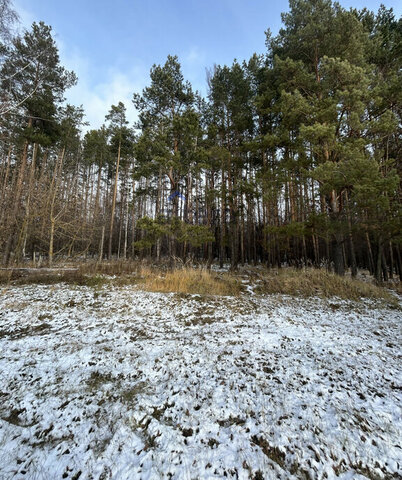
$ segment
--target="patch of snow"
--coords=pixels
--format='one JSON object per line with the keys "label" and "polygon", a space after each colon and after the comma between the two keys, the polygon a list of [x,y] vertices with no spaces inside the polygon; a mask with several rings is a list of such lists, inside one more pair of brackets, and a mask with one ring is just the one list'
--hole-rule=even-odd
{"label": "patch of snow", "polygon": [[327,300],[245,294],[238,298],[189,296],[143,292],[133,287],[73,287],[61,284],[54,286],[20,286],[3,290],[0,301],[0,479],[124,479],[301,478],[322,479],[395,478],[402,474],[401,421],[401,335],[399,311],[377,307],[374,302],[354,303],[337,299]]}

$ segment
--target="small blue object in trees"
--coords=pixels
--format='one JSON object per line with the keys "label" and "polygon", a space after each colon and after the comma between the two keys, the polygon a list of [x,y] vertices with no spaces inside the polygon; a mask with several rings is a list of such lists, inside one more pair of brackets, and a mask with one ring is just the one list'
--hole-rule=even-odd
{"label": "small blue object in trees", "polygon": [[178,191],[176,191],[172,193],[168,198],[170,201],[174,201],[173,200],[176,196],[182,199],[183,200],[185,200],[185,196]]}

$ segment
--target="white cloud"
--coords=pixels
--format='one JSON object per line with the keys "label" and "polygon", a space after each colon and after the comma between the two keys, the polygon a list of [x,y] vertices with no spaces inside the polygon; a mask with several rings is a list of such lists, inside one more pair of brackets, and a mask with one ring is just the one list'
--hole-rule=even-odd
{"label": "white cloud", "polygon": [[[144,75],[139,76],[137,71],[133,71],[128,74],[123,73],[116,70],[111,70],[97,83],[91,85],[85,71],[86,67],[82,68],[75,67],[74,70],[79,78],[77,85],[70,89],[66,94],[67,101],[72,104],[77,105],[83,105],[86,116],[86,120],[90,124],[87,128],[98,128],[105,122],[105,117],[110,109],[111,105],[116,104],[121,101],[125,104],[127,111],[127,119],[131,124],[136,120],[137,115],[132,102],[133,93],[142,90],[143,86],[139,79]],[[71,68],[68,62],[64,62],[67,68]]]}
{"label": "white cloud", "polygon": [[17,12],[19,16],[20,23],[19,27],[20,34],[23,29],[29,29],[34,21],[37,21],[33,13],[25,9],[21,6],[20,7],[19,3],[14,1],[14,7]]}
{"label": "white cloud", "polygon": [[120,70],[111,68],[104,72],[104,76],[95,82],[91,77],[91,65],[89,60],[80,55],[79,51],[72,51],[67,49],[62,42],[58,41],[61,61],[62,65],[66,68],[75,72],[78,78],[78,84],[66,92],[66,98],[69,103],[77,106],[82,104],[86,115],[85,120],[90,124],[84,129],[98,128],[104,123],[105,117],[113,104],[116,104],[121,101],[125,104],[127,111],[127,118],[131,125],[137,118],[137,114],[132,103],[132,97],[134,92],[140,92],[145,85],[148,75],[141,66],[133,67],[127,72],[121,72]]}
{"label": "white cloud", "polygon": [[205,57],[206,59],[205,53],[201,51],[198,47],[194,46],[186,53],[186,54],[184,58],[184,62],[191,65],[203,63],[205,63]]}
{"label": "white cloud", "polygon": [[[142,66],[133,67],[127,71],[123,72],[115,68],[111,68],[105,71],[103,76],[97,80],[91,79],[91,62],[78,50],[64,44],[57,31],[53,31],[53,35],[59,50],[61,64],[67,69],[75,72],[78,78],[77,85],[68,90],[65,95],[68,103],[78,106],[83,105],[86,120],[90,124],[82,129],[98,128],[102,125],[111,106],[121,101],[125,104],[127,111],[127,118],[131,125],[137,118],[137,114],[132,103],[133,92],[140,92],[145,85],[149,75]],[[20,30],[29,29],[33,22],[38,20],[33,13],[23,8],[15,1],[15,6],[20,16]]]}
{"label": "white cloud", "polygon": [[190,81],[193,87],[193,89],[197,90],[203,94],[205,94],[206,88],[206,55],[204,51],[200,50],[200,47],[194,46],[184,53],[182,61],[179,57],[179,61],[181,61],[184,77]]}
{"label": "white cloud", "polygon": [[[115,67],[107,68],[95,78],[93,60],[85,55],[76,47],[65,44],[58,34],[56,29],[52,31],[59,50],[61,63],[66,69],[74,71],[79,79],[77,85],[68,90],[65,95],[68,103],[78,106],[82,104],[85,114],[85,120],[90,124],[82,129],[85,131],[94,128],[98,128],[105,122],[105,118],[111,106],[121,101],[125,104],[127,111],[127,118],[131,125],[137,118],[137,113],[132,103],[133,92],[140,92],[149,82],[149,66],[144,66],[139,60],[132,68],[122,70]],[[179,59],[182,64],[184,77],[190,81],[194,88],[205,94],[206,86],[205,72],[206,60],[206,54],[197,46],[192,46],[181,53]],[[21,27],[29,29],[33,21],[39,21],[33,13],[21,7],[17,1],[15,5],[21,17]],[[99,71],[98,65],[95,71]]]}

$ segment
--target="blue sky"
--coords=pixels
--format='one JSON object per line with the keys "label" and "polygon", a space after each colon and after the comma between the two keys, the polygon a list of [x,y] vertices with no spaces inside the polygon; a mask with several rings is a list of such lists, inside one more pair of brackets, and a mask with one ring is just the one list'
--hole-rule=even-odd
{"label": "blue sky", "polygon": [[[135,112],[131,104],[132,92],[140,90],[149,83],[149,70],[154,63],[164,63],[168,54],[178,54],[184,75],[192,83],[194,88],[206,93],[205,69],[217,64],[230,64],[234,58],[241,60],[249,58],[254,52],[265,53],[265,30],[269,29],[276,34],[281,25],[280,13],[288,9],[288,0],[108,0],[15,0],[14,4],[21,17],[23,26],[27,27],[34,21],[42,20],[53,27],[63,65],[75,71],[79,78],[78,85],[67,93],[68,101],[76,105],[83,104],[91,127],[97,128],[103,123],[105,115],[112,104],[122,101],[126,104],[129,120],[135,120]],[[345,0],[340,2],[345,7],[369,8],[376,11],[382,2],[388,7],[393,7],[396,14],[401,15],[400,1],[391,3],[372,0],[360,1]]]}

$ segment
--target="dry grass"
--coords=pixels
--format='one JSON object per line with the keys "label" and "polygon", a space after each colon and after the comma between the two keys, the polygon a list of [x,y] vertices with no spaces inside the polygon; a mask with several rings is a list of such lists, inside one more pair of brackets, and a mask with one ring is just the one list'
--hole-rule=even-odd
{"label": "dry grass", "polygon": [[12,270],[7,270],[3,269],[5,270],[0,270],[0,284],[8,284],[11,282],[12,278]]}
{"label": "dry grass", "polygon": [[80,273],[86,275],[100,274],[101,275],[114,275],[118,276],[123,275],[130,275],[138,272],[142,265],[139,261],[133,260],[111,260],[113,261],[93,262],[89,261],[85,263],[80,264],[78,267]]}
{"label": "dry grass", "polygon": [[132,282],[131,276],[137,276],[142,264],[138,261],[128,260],[115,260],[102,262],[90,261],[82,263],[74,262],[54,264],[53,268],[36,268],[30,265],[24,264],[13,267],[0,269],[0,284],[52,284],[62,282],[79,285],[95,286],[111,281],[106,276],[116,276],[116,283],[126,284]]}
{"label": "dry grass", "polygon": [[321,269],[310,269],[298,270],[287,268],[276,270],[267,270],[260,268],[243,270],[237,273],[218,273],[206,270],[186,267],[168,270],[167,265],[147,266],[137,261],[113,261],[111,262],[90,262],[78,265],[73,268],[35,269],[0,269],[0,284],[52,284],[62,282],[78,285],[97,287],[110,283],[118,285],[140,284],[145,290],[159,292],[171,292],[187,294],[218,295],[239,295],[242,290],[242,280],[247,276],[257,294],[279,294],[297,296],[318,296],[326,298],[335,297],[351,300],[366,298],[382,301],[397,308],[399,301],[387,288],[391,288],[401,294],[401,282],[388,283],[385,288],[376,285],[372,282],[338,276]]}
{"label": "dry grass", "polygon": [[314,269],[296,270],[288,268],[270,272],[265,274],[259,275],[261,282],[255,293],[274,294],[283,294],[295,296],[318,296],[327,298],[334,297],[351,300],[359,300],[362,298],[367,298],[385,301],[393,305],[397,305],[398,301],[391,293],[382,287],[375,285],[371,283],[348,277],[342,277],[328,272],[322,269]]}
{"label": "dry grass", "polygon": [[97,275],[88,275],[84,274],[78,270],[72,269],[62,270],[64,269],[9,269],[5,270],[0,270],[0,284],[6,285],[11,284],[17,285],[40,284],[50,285],[63,282],[75,285],[98,286],[108,282],[107,278]]}
{"label": "dry grass", "polygon": [[400,281],[394,280],[396,281],[390,281],[384,284],[385,287],[395,291],[397,293],[402,296],[402,282]]}
{"label": "dry grass", "polygon": [[216,295],[238,295],[241,290],[241,284],[236,277],[226,274],[221,275],[201,269],[183,268],[163,273],[148,269],[142,269],[140,273],[143,284],[143,288],[149,291],[162,292],[171,292],[189,294]]}
{"label": "dry grass", "polygon": [[241,284],[236,278],[228,274],[216,274],[205,270],[188,268],[181,268],[170,271],[160,267],[145,267],[137,262],[110,262],[106,263],[94,263],[82,264],[76,269],[65,270],[61,269],[14,269],[0,270],[0,284],[53,284],[63,282],[75,285],[84,285],[94,287],[99,287],[109,282],[119,286],[139,283],[145,290],[159,292],[171,292],[189,294],[218,295],[237,295],[240,291]]}

